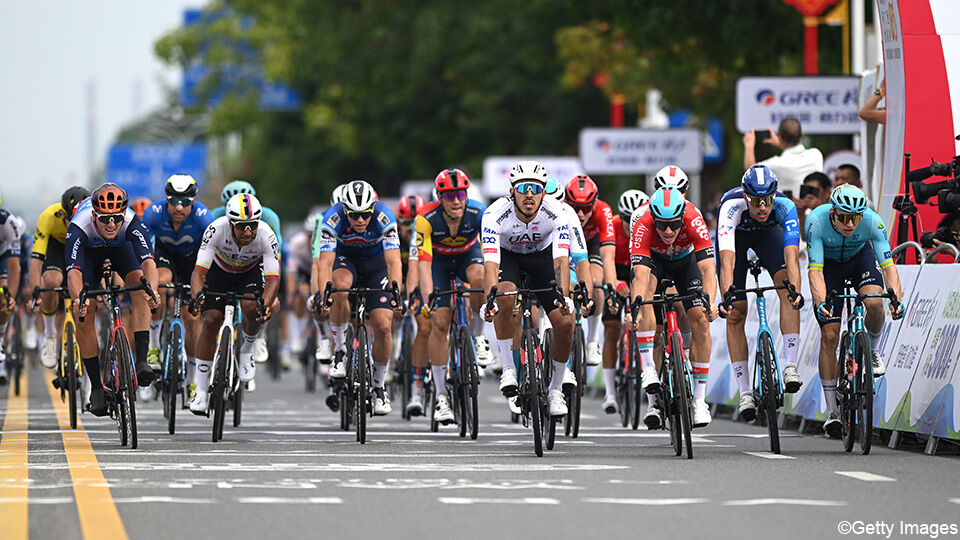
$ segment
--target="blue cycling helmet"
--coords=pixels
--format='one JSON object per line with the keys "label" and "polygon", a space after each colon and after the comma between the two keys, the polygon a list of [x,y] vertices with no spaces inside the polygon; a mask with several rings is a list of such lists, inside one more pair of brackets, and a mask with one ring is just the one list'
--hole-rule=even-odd
{"label": "blue cycling helmet", "polygon": [[547,182],[544,189],[546,195],[550,196],[559,201],[563,202],[565,193],[560,184],[554,177],[548,175]]}
{"label": "blue cycling helmet", "polygon": [[234,196],[238,194],[246,194],[255,195],[256,192],[253,186],[249,183],[244,181],[238,180],[231,182],[224,187],[221,193],[221,200],[224,205]]}
{"label": "blue cycling helmet", "polygon": [[748,195],[756,197],[764,197],[773,195],[777,192],[778,181],[776,176],[771,169],[761,164],[757,164],[749,168],[744,174],[742,178],[742,185],[744,192]]}
{"label": "blue cycling helmet", "polygon": [[859,188],[850,184],[844,184],[835,188],[831,194],[830,201],[834,209],[847,213],[856,214],[861,214],[867,209],[867,201],[864,192]]}
{"label": "blue cycling helmet", "polygon": [[650,201],[650,209],[655,219],[666,221],[678,219],[684,215],[686,201],[683,195],[678,188],[670,187],[661,187],[656,190]]}

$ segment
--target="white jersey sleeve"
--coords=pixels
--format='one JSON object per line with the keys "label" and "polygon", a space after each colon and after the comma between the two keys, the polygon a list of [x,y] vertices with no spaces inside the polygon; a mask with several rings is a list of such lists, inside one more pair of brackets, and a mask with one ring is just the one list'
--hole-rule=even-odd
{"label": "white jersey sleeve", "polygon": [[718,251],[736,251],[735,238],[736,229],[740,222],[743,211],[746,210],[746,201],[741,198],[736,198],[725,201],[721,206],[719,210],[717,235],[718,247]]}
{"label": "white jersey sleeve", "polygon": [[198,252],[195,265],[205,270],[209,270],[213,262],[215,254],[215,246],[220,242],[219,236],[223,234],[223,230],[227,228],[226,224],[227,218],[218,218],[211,223],[204,231]]}
{"label": "white jersey sleeve", "polygon": [[280,278],[279,243],[276,235],[270,227],[258,227],[258,232],[254,243],[259,243],[260,249],[262,256],[263,272],[264,278]]}
{"label": "white jersey sleeve", "polygon": [[489,262],[500,263],[500,254],[501,232],[503,224],[509,217],[513,210],[513,204],[509,199],[504,197],[499,199],[486,208],[481,220],[481,242],[484,262]]}

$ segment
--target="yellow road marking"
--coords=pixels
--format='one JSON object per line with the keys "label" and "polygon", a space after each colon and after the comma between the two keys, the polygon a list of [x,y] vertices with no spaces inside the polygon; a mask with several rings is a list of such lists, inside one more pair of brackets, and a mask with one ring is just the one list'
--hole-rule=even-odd
{"label": "yellow road marking", "polygon": [[10,500],[0,504],[0,539],[26,539],[28,535],[28,460],[27,449],[28,409],[27,405],[28,393],[28,378],[26,369],[22,371],[21,392],[19,396],[15,395],[12,387],[13,381],[9,382],[6,414],[4,419],[2,439],[0,439],[0,483],[5,487],[4,494]]}
{"label": "yellow road marking", "polygon": [[70,430],[68,404],[61,401],[59,395],[50,382],[53,374],[48,372],[45,382],[62,431],[62,438],[72,479],[81,528],[84,538],[110,538],[114,540],[123,540],[128,538],[123,524],[88,437],[78,418],[78,430]]}

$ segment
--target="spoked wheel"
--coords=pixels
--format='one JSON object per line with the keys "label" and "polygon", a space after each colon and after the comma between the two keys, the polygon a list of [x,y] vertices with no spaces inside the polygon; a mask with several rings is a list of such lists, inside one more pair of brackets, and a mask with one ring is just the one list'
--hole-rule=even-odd
{"label": "spoked wheel", "polygon": [[121,446],[127,446],[129,441],[129,427],[127,413],[127,409],[124,398],[118,388],[115,385],[115,389],[113,399],[116,400],[115,405],[118,430],[121,442]]}
{"label": "spoked wheel", "polygon": [[577,380],[577,386],[574,393],[575,414],[572,415],[572,429],[571,433],[574,438],[578,437],[579,433],[581,412],[582,412],[582,399],[587,380],[585,340],[582,328],[578,325],[574,332],[574,347],[573,352],[574,366],[574,370]]}
{"label": "spoked wheel", "polygon": [[478,439],[479,419],[478,397],[479,391],[479,379],[474,348],[472,338],[467,328],[461,328],[461,343],[462,347],[461,360],[461,367],[463,372],[464,402],[464,416],[467,420],[469,436],[473,440]]}
{"label": "spoked wheel", "polygon": [[282,367],[280,346],[281,338],[279,324],[274,323],[267,326],[267,340],[268,358],[267,365],[271,380],[278,381],[281,376]]}
{"label": "spoked wheel", "polygon": [[175,434],[176,418],[176,414],[181,383],[180,379],[182,358],[180,354],[181,352],[182,327],[177,331],[171,332],[170,341],[167,345],[166,377],[162,384],[164,403],[164,409],[165,415],[168,421],[168,430],[169,434]]}
{"label": "spoked wheel", "polygon": [[65,383],[69,397],[69,411],[70,425],[71,429],[77,429],[77,413],[78,405],[77,390],[79,383],[76,367],[79,360],[76,356],[75,335],[75,330],[73,324],[69,322],[65,326],[63,340],[64,344],[63,359],[63,370],[66,376],[66,381],[61,381],[61,390]]}
{"label": "spoked wheel", "polygon": [[245,385],[243,382],[239,382],[232,397],[233,421],[233,426],[238,428],[241,424],[242,407]]}
{"label": "spoked wheel", "polygon": [[[428,424],[431,432],[438,432],[439,428],[439,423],[435,420],[436,400],[437,397],[432,380],[433,376],[432,367],[429,372],[425,372],[425,379],[423,383],[424,394],[424,400],[427,411],[425,411],[428,420]],[[429,381],[426,377],[426,373],[429,373]]]}
{"label": "spoked wheel", "polygon": [[411,331],[405,330],[402,338],[399,361],[399,377],[397,377],[397,381],[400,386],[401,404],[401,415],[403,419],[410,420],[411,416],[407,412],[406,406],[409,402],[412,396],[412,362],[412,344]]}
{"label": "spoked wheel", "polygon": [[537,372],[536,349],[536,337],[533,330],[527,330],[524,335],[522,351],[523,355],[522,362],[526,375],[525,391],[527,395],[528,407],[532,422],[535,454],[539,457],[543,457],[543,425],[540,385]]}
{"label": "spoked wheel", "polygon": [[356,393],[357,397],[356,410],[356,435],[358,443],[365,444],[366,438],[366,424],[367,408],[369,404],[369,395],[367,375],[369,362],[367,350],[367,339],[366,328],[361,326],[358,330],[357,340],[356,338],[357,345],[355,351]]}
{"label": "spoked wheel", "polygon": [[777,413],[780,390],[776,373],[777,367],[774,355],[773,343],[769,334],[763,333],[758,344],[757,355],[757,364],[760,368],[762,391],[762,403],[757,404],[762,410],[768,431],[771,452],[777,454],[781,453],[777,419]]}
{"label": "spoked wheel", "polygon": [[137,384],[134,374],[134,360],[129,347],[129,343],[124,328],[119,327],[115,335],[115,352],[120,369],[121,383],[121,391],[124,391],[124,402],[126,403],[130,437],[130,446],[135,450],[138,446],[138,441],[135,400]]}
{"label": "spoked wheel", "polygon": [[686,448],[687,458],[692,459],[693,455],[691,430],[692,426],[691,411],[691,395],[689,376],[683,356],[682,347],[678,334],[670,335],[672,371],[673,383],[683,437]]}
{"label": "spoked wheel", "polygon": [[855,412],[857,419],[858,434],[860,448],[863,455],[868,455],[871,449],[873,424],[873,407],[874,377],[871,348],[866,333],[862,332],[857,335],[858,365],[855,387],[856,393],[856,402]]}
{"label": "spoked wheel", "polygon": [[230,330],[225,330],[222,335],[217,352],[216,367],[214,374],[213,388],[210,395],[210,406],[214,412],[214,419],[212,429],[212,442],[218,442],[222,436],[222,427],[224,422],[226,402],[226,371],[228,363],[231,361],[231,355]]}
{"label": "spoked wheel", "polygon": [[630,420],[632,429],[637,430],[640,423],[640,414],[642,402],[642,393],[640,390],[640,372],[639,347],[637,342],[632,333],[628,333],[629,366],[628,387],[631,407],[630,414]]}
{"label": "spoked wheel", "polygon": [[838,411],[840,418],[843,444],[845,452],[851,452],[855,443],[857,429],[856,398],[855,390],[851,381],[847,376],[847,351],[851,337],[845,330],[841,336],[840,342],[841,346],[838,356],[838,382],[836,391]]}
{"label": "spoked wheel", "polygon": [[9,376],[12,380],[12,384],[14,395],[20,396],[20,380],[25,360],[25,349],[22,331],[22,322],[19,313],[15,311],[12,315],[13,332],[12,351],[12,362],[8,363],[9,369]]}
{"label": "spoked wheel", "polygon": [[617,381],[616,388],[617,395],[616,395],[621,424],[622,427],[628,427],[630,420],[630,407],[631,405],[629,397],[628,378],[624,372],[622,365],[616,376]]}

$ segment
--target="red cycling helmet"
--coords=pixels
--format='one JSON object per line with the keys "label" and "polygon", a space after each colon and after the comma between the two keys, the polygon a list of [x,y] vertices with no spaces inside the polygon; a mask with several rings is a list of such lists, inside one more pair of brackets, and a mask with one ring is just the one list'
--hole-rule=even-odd
{"label": "red cycling helmet", "polygon": [[577,175],[570,180],[566,187],[566,202],[575,206],[587,206],[591,205],[597,200],[598,194],[598,189],[594,181],[588,175]]}
{"label": "red cycling helmet", "polygon": [[441,192],[459,190],[465,190],[469,188],[470,184],[468,176],[461,169],[447,169],[439,173],[435,179],[435,187],[437,192]]}
{"label": "red cycling helmet", "polygon": [[420,195],[409,195],[401,198],[398,204],[397,211],[397,218],[402,219],[414,219],[422,206],[424,205],[424,201]]}

